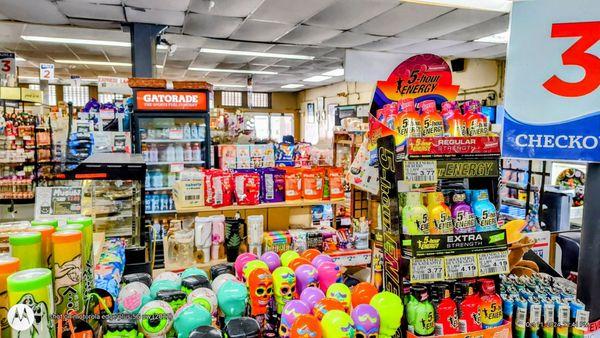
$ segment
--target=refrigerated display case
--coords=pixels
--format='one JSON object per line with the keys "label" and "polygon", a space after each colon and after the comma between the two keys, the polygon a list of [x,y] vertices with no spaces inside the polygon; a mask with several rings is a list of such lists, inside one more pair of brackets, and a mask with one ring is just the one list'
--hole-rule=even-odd
{"label": "refrigerated display case", "polygon": [[175,209],[172,194],[173,186],[182,171],[187,168],[208,168],[210,164],[210,118],[208,108],[209,91],[159,90],[135,90],[134,97],[136,98],[132,122],[132,135],[134,148],[136,153],[141,153],[147,166],[147,171],[145,177],[146,194],[145,199],[145,215],[151,215],[175,213]]}

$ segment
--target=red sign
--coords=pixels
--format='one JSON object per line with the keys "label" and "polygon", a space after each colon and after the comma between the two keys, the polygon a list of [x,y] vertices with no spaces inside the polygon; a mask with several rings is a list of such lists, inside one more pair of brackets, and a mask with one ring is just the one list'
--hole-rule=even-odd
{"label": "red sign", "polygon": [[408,138],[408,157],[430,158],[450,156],[477,157],[496,155],[500,154],[500,141],[499,137],[493,136],[487,137],[428,137]]}
{"label": "red sign", "polygon": [[208,100],[206,92],[171,91],[163,91],[144,90],[136,92],[136,110],[177,110],[200,111],[208,111]]}

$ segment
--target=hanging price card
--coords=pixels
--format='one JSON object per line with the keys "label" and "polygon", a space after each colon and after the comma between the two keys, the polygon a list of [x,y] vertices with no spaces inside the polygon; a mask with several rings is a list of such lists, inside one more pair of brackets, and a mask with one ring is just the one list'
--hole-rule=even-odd
{"label": "hanging price card", "polygon": [[505,274],[509,272],[508,269],[509,265],[508,260],[508,251],[499,251],[495,252],[482,253],[478,254],[478,258],[479,276],[483,276],[501,274]]}
{"label": "hanging price card", "polygon": [[446,279],[455,279],[475,277],[477,276],[478,269],[477,266],[477,257],[473,253],[468,255],[448,256],[445,257],[445,261]]}
{"label": "hanging price card", "polygon": [[170,172],[175,173],[182,172],[184,169],[184,163],[171,163],[170,166]]}
{"label": "hanging price card", "polygon": [[432,160],[430,161],[404,161],[404,180],[415,183],[437,183],[437,170],[436,161]]}
{"label": "hanging price card", "polygon": [[420,282],[431,282],[435,281],[444,280],[444,257],[430,257],[432,258],[410,259],[410,275],[411,283]]}

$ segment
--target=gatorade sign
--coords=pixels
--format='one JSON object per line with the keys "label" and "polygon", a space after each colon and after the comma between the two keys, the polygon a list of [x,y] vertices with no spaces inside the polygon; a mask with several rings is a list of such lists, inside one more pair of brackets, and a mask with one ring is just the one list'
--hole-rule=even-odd
{"label": "gatorade sign", "polygon": [[573,160],[600,162],[600,3],[596,0],[530,0],[514,2],[511,14],[511,33],[507,59],[505,113],[503,128],[503,142],[502,153],[506,157]]}
{"label": "gatorade sign", "polygon": [[170,111],[174,110],[201,111],[207,111],[208,107],[207,92],[168,91],[156,91],[142,90],[136,92],[136,110],[145,110]]}

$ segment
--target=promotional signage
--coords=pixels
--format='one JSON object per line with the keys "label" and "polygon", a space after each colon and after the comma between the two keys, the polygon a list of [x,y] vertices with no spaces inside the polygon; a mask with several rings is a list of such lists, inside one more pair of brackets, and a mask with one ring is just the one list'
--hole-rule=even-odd
{"label": "promotional signage", "polygon": [[21,99],[22,101],[38,103],[42,103],[42,91],[38,90],[35,90],[27,88],[21,88]]}
{"label": "promotional signage", "polygon": [[40,79],[43,80],[49,81],[54,79],[54,72],[55,68],[54,64],[47,64],[41,63],[39,67],[40,69]]}
{"label": "promotional signage", "polygon": [[128,84],[128,78],[115,77],[103,76],[98,76],[98,92],[105,93],[113,93],[127,95],[132,95],[132,90]]}
{"label": "promotional signage", "polygon": [[507,248],[507,240],[505,230],[495,230],[493,231],[481,232],[469,234],[451,234],[429,235],[416,235],[410,236],[411,254],[412,257],[421,257],[445,255],[453,255],[501,250]]}
{"label": "promotional signage", "polygon": [[500,139],[495,136],[482,137],[421,137],[408,139],[407,156],[410,158],[420,158],[453,157],[477,157],[498,156],[500,153]]}
{"label": "promotional signage", "polygon": [[491,159],[489,160],[447,160],[437,161],[437,174],[439,179],[458,179],[466,177],[499,177],[499,161],[496,159]]}
{"label": "promotional signage", "polygon": [[36,190],[35,218],[40,218],[70,215],[80,214],[81,210],[82,188],[66,187],[37,187]]}
{"label": "promotional signage", "polygon": [[530,0],[514,2],[511,14],[511,34],[508,48],[505,91],[505,114],[503,126],[503,156],[510,157],[549,159],[576,160],[600,162],[600,3],[596,0],[577,0],[572,3],[561,0]]}
{"label": "promotional signage", "polygon": [[208,111],[208,100],[206,92],[171,91],[140,90],[136,92],[136,110],[177,110],[200,111]]}
{"label": "promotional signage", "polygon": [[0,74],[4,76],[4,77],[11,76],[13,77],[16,76],[16,66],[15,53],[9,52],[0,52]]}

